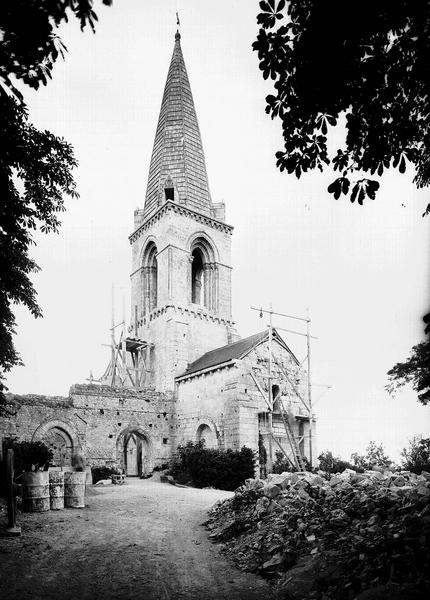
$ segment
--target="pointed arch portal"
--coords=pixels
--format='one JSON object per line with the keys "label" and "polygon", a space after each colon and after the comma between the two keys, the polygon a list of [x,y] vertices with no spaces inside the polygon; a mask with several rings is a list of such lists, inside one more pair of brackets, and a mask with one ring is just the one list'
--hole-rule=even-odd
{"label": "pointed arch portal", "polygon": [[153,468],[153,457],[152,440],[145,431],[138,427],[129,427],[122,432],[118,437],[117,442],[117,459],[122,469],[128,477],[141,477],[150,474]]}

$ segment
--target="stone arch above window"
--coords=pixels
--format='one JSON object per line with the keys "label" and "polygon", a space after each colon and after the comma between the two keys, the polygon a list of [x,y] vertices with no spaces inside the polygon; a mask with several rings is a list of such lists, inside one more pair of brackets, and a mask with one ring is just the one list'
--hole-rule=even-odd
{"label": "stone arch above window", "polygon": [[218,299],[218,265],[215,259],[215,253],[213,245],[203,235],[195,238],[191,243],[190,251],[191,267],[191,287],[190,291],[192,303],[197,304],[215,312],[217,311]]}
{"label": "stone arch above window", "polygon": [[157,257],[158,252],[155,242],[151,240],[147,244],[143,253],[142,267],[143,277],[142,288],[143,286],[143,313],[145,314],[153,310],[157,305],[158,268]]}

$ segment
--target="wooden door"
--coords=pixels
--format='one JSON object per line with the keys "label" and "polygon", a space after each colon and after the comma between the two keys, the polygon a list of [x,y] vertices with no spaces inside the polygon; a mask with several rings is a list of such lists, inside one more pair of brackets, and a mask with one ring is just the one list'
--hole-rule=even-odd
{"label": "wooden door", "polygon": [[139,476],[138,467],[138,446],[135,435],[131,434],[128,438],[126,444],[125,451],[126,473],[127,476]]}

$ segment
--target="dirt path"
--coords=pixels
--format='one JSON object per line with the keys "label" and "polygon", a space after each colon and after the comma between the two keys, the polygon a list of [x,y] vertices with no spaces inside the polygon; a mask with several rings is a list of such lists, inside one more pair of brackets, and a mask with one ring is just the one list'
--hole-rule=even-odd
{"label": "dirt path", "polygon": [[206,520],[206,510],[218,500],[231,496],[229,492],[176,487],[148,480],[144,481],[129,479],[125,486],[93,487],[87,492],[85,509],[69,509],[38,514],[23,514],[18,517],[23,533],[21,537],[13,540],[0,539],[0,596],[1,600],[98,599],[172,600],[179,599],[214,600],[262,600],[274,598],[269,585],[258,577],[238,571],[219,553],[219,549],[208,541],[207,533],[200,523]]}

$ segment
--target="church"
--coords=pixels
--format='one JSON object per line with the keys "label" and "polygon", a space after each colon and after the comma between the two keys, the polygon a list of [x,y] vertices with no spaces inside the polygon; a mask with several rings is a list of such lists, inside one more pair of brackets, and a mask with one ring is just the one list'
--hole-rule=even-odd
{"label": "church", "polygon": [[55,466],[69,466],[74,452],[81,451],[88,465],[118,465],[130,476],[146,475],[167,464],[179,445],[204,439],[206,447],[239,450],[243,445],[253,449],[261,466],[266,460],[269,472],[277,452],[297,467],[304,468],[303,458],[315,460],[315,421],[307,396],[307,375],[278,332],[271,328],[246,338],[240,338],[233,322],[231,285],[232,271],[231,242],[234,228],[225,221],[225,204],[212,201],[199,126],[181,47],[181,36],[177,31],[163,96],[154,142],[144,203],[134,214],[134,229],[129,238],[132,251],[130,323],[112,343],[111,362],[100,380],[71,386],[68,397],[9,394],[11,418],[0,418],[0,436],[21,440],[42,440],[53,449]]}

